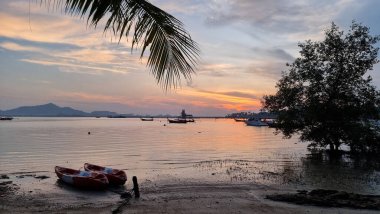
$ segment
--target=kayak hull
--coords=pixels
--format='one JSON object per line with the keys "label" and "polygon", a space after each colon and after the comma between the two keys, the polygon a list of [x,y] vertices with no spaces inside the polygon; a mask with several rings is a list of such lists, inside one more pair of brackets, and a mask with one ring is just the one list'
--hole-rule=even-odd
{"label": "kayak hull", "polygon": [[92,189],[96,190],[105,189],[108,185],[109,184],[108,180],[106,176],[100,173],[93,172],[89,172],[72,169],[58,166],[55,166],[55,171],[58,177],[59,178],[64,182],[71,185],[79,188],[88,189]]}
{"label": "kayak hull", "polygon": [[113,169],[106,167],[87,163],[84,164],[84,169],[87,171],[99,173],[104,174],[107,178],[109,182],[109,184],[114,185],[123,185],[125,184],[127,180],[127,176],[125,172],[121,170],[117,169]]}

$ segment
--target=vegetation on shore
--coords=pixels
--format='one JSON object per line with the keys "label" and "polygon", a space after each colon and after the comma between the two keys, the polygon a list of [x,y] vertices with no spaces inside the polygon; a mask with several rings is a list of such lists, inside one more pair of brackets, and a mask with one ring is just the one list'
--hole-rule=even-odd
{"label": "vegetation on shore", "polygon": [[319,42],[313,42],[309,40],[304,43],[299,44],[301,56],[288,66],[288,71],[284,72],[276,87],[279,91],[274,95],[264,96],[263,109],[278,115],[277,120],[277,131],[289,138],[298,133],[301,141],[311,142],[310,146],[324,147],[329,146],[330,150],[336,151],[343,145],[348,146],[352,152],[365,153],[380,153],[380,128],[374,121],[379,119],[380,93],[372,84],[372,78],[367,73],[378,61],[377,56],[379,48],[374,45],[380,40],[380,36],[370,36],[369,28],[360,24],[353,22],[350,30],[346,33],[339,30],[338,26],[333,23],[330,29],[326,30],[324,40]]}

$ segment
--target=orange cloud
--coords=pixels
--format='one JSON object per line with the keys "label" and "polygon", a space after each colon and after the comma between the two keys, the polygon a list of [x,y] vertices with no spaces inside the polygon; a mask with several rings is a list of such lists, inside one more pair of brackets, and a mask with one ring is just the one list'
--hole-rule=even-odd
{"label": "orange cloud", "polygon": [[2,42],[4,43],[0,43],[0,47],[1,47],[8,50],[15,51],[25,51],[40,52],[44,51],[43,49],[31,46],[22,45],[16,44],[18,43],[8,42]]}
{"label": "orange cloud", "polygon": [[[127,74],[128,72],[125,68],[122,70],[114,69],[105,67],[93,66],[76,64],[64,62],[56,62],[44,60],[37,60],[25,59],[20,60],[29,63],[45,65],[50,66],[54,65],[58,66],[69,67],[80,68],[93,70],[95,72],[89,73],[91,72],[87,72],[85,73],[94,74],[98,74],[103,71],[105,71],[122,74]],[[76,70],[72,71],[75,72],[75,71]],[[71,71],[66,71],[69,72]]]}
{"label": "orange cloud", "polygon": [[[228,110],[239,110],[237,111],[250,110],[255,109],[256,110],[261,108],[261,101],[258,96],[253,93],[248,93],[244,91],[238,92],[216,92],[197,90],[181,90],[179,93],[180,95],[196,98],[197,100],[202,99],[207,101],[205,102],[198,101],[196,102],[192,102],[193,105],[198,106],[208,107],[214,106],[214,107],[218,106]],[[247,96],[251,95],[252,97]]]}

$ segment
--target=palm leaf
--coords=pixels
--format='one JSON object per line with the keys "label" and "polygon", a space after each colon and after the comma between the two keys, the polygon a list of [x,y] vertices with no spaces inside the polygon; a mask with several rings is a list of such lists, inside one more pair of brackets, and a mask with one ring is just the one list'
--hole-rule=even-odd
{"label": "palm leaf", "polygon": [[191,39],[191,37],[184,28],[182,23],[179,20],[145,0],[55,0],[49,7],[63,8],[66,14],[77,15],[83,17],[87,16],[88,25],[96,27],[100,20],[107,19],[104,31],[111,30],[120,40],[123,36],[128,37],[128,35],[132,35],[132,51],[137,45],[142,48],[140,58],[143,57],[148,46],[150,51],[147,64],[158,83],[162,85],[166,89],[177,86],[180,82],[182,76],[189,82],[196,66],[200,51],[196,42]]}

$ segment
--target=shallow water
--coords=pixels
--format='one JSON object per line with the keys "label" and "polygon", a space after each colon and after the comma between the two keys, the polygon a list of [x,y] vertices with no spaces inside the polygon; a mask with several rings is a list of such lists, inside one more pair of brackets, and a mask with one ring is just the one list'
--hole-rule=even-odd
{"label": "shallow water", "polygon": [[380,194],[380,173],[379,168],[358,166],[354,164],[349,160],[336,163],[323,159],[309,158],[306,143],[300,143],[295,139],[282,139],[281,135],[273,135],[274,130],[267,127],[249,127],[229,119],[199,119],[195,123],[181,124],[168,124],[165,119],[156,119],[152,122],[142,121],[138,119],[80,118],[17,118],[12,121],[0,122],[0,173],[18,175],[28,173],[47,174],[53,177],[47,183],[56,180],[53,172],[56,165],[79,169],[87,162],[126,170],[128,175],[136,175],[141,180],[146,182],[167,179],[218,182],[248,182],[289,187],[300,189],[322,188],[337,189],[370,194]]}

